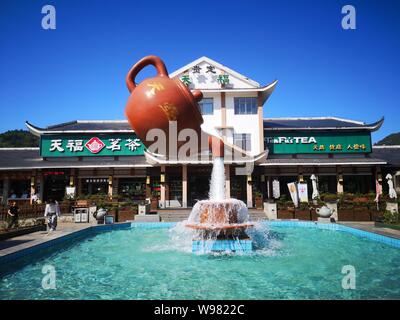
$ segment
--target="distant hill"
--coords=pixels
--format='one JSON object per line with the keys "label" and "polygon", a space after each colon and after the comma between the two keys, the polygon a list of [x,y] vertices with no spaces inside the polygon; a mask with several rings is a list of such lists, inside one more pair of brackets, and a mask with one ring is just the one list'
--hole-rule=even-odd
{"label": "distant hill", "polygon": [[11,130],[0,134],[0,146],[1,148],[12,147],[38,147],[39,145],[39,138],[33,135],[29,132],[25,130]]}
{"label": "distant hill", "polygon": [[400,145],[400,132],[396,133],[394,133],[387,136],[375,144],[376,145]]}

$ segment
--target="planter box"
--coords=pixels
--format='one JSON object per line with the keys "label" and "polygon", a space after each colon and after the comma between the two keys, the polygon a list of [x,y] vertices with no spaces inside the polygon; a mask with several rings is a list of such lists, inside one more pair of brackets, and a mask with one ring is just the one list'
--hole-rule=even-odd
{"label": "planter box", "polygon": [[128,210],[119,210],[118,213],[117,217],[116,222],[122,222],[130,220],[134,220],[134,211],[130,209]]}
{"label": "planter box", "polygon": [[295,219],[304,220],[306,220],[310,221],[310,210],[306,209],[308,210],[300,210],[296,209],[295,212]]}
{"label": "planter box", "polygon": [[40,224],[42,225],[39,225],[28,227],[21,228],[7,232],[3,233],[0,233],[0,240],[4,240],[15,237],[31,233],[41,231],[46,231],[46,227],[47,228],[45,224]]}
{"label": "planter box", "polygon": [[372,221],[381,220],[384,218],[384,212],[382,211],[371,210],[370,212],[371,214],[371,219]]}
{"label": "planter box", "polygon": [[314,221],[318,221],[318,217],[319,217],[316,212],[316,208],[311,208],[311,220]]}
{"label": "planter box", "polygon": [[294,219],[294,211],[286,209],[278,209],[278,215],[277,213],[278,219]]}
{"label": "planter box", "polygon": [[354,221],[354,210],[352,209],[338,209],[338,220],[343,221]]}
{"label": "planter box", "polygon": [[354,221],[371,221],[371,216],[370,212],[367,208],[364,210],[354,210]]}

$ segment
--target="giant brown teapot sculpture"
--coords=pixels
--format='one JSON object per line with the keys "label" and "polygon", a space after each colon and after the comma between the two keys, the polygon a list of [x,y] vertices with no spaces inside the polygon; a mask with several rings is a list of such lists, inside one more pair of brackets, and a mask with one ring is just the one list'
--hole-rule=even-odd
{"label": "giant brown teapot sculpture", "polygon": [[[146,137],[150,129],[161,129],[169,138],[169,121],[176,121],[178,134],[183,129],[189,128],[195,130],[200,138],[201,126],[203,120],[198,103],[203,97],[202,92],[198,90],[190,91],[187,86],[178,79],[170,79],[164,63],[159,57],[151,55],[145,57],[136,63],[127,74],[126,79],[127,86],[131,94],[127,103],[125,113],[131,126],[147,148],[155,141],[153,140],[149,141]],[[137,75],[142,69],[149,65],[153,65],[157,71],[157,76],[145,79],[139,84],[134,83]]]}

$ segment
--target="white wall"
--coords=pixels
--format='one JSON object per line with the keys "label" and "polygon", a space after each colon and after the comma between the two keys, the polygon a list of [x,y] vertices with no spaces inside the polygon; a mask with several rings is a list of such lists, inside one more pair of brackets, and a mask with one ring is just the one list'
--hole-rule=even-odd
{"label": "white wall", "polygon": [[243,92],[241,93],[226,93],[226,113],[227,111],[226,122],[227,126],[231,126],[234,127],[234,133],[244,133],[251,134],[251,154],[254,155],[258,154],[264,150],[260,150],[260,145],[259,141],[260,137],[259,130],[259,123],[258,114],[250,115],[235,115],[234,110],[234,97],[257,97],[257,92]]}

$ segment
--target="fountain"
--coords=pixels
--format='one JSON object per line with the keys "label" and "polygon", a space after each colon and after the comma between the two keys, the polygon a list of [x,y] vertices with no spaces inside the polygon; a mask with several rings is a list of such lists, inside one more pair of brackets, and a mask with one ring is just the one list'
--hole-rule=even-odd
{"label": "fountain", "polygon": [[223,142],[213,137],[209,139],[213,157],[213,166],[210,185],[209,199],[198,201],[194,206],[187,222],[186,227],[193,229],[192,252],[198,252],[221,251],[252,251],[252,243],[245,230],[254,226],[248,222],[248,209],[244,202],[237,199],[227,199],[225,191],[225,175]]}

